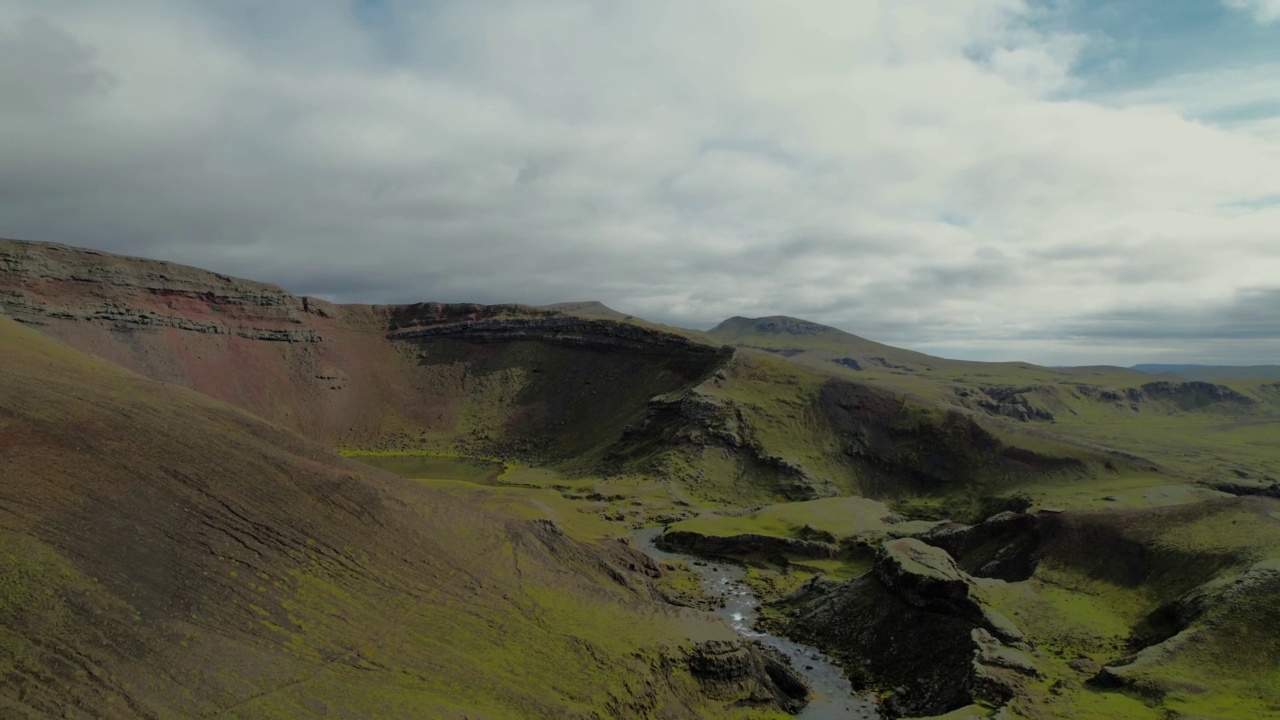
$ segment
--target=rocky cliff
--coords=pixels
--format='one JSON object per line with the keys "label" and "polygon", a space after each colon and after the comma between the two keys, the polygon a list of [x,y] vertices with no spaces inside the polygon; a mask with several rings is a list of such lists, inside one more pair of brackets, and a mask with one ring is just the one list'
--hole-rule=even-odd
{"label": "rocky cliff", "polygon": [[1015,698],[1026,683],[1040,676],[1021,631],[985,602],[979,581],[960,570],[946,552],[909,537],[885,542],[878,551],[871,574],[841,583],[817,577],[773,607],[782,611],[766,621],[770,628],[814,644],[840,660],[857,688],[881,690],[885,712],[892,717],[939,715],[976,702],[999,706]]}
{"label": "rocky cliff", "polygon": [[523,306],[426,303],[403,306],[340,305],[290,294],[277,287],[179,265],[41,243],[0,241],[0,311],[72,346],[110,360],[149,377],[199,390],[329,444],[374,448],[417,448],[552,460],[584,451],[584,444],[561,448],[559,440],[574,431],[595,443],[610,440],[640,414],[647,398],[694,384],[730,356],[731,351],[650,327]]}

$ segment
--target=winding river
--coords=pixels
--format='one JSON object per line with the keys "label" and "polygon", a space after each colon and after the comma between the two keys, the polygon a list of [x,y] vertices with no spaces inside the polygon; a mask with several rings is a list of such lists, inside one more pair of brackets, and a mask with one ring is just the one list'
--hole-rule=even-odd
{"label": "winding river", "polygon": [[875,704],[867,698],[854,696],[849,681],[836,663],[817,649],[779,636],[754,630],[759,601],[744,583],[745,568],[735,564],[702,560],[691,556],[667,552],[656,547],[653,540],[664,531],[659,525],[636,531],[633,535],[636,547],[657,560],[680,560],[686,562],[700,577],[704,586],[709,593],[724,600],[724,607],[716,611],[740,634],[781,651],[790,659],[795,669],[809,681],[813,692],[810,703],[796,716],[805,720],[839,720],[879,718]]}

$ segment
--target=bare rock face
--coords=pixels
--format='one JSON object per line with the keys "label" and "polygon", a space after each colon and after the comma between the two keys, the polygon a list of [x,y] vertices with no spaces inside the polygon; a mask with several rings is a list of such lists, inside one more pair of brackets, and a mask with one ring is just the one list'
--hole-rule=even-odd
{"label": "bare rock face", "polygon": [[171,328],[190,332],[240,337],[255,340],[314,343],[324,340],[314,328],[307,327],[309,318],[330,316],[326,303],[292,295],[275,286],[238,279],[170,263],[127,258],[55,245],[0,240],[0,307],[15,320],[36,326],[58,321],[92,322],[120,331]]}
{"label": "bare rock face", "polygon": [[957,396],[961,399],[963,404],[975,406],[992,414],[1012,418],[1023,422],[1042,421],[1052,422],[1055,418],[1052,412],[1036,404],[1029,395],[1044,391],[1053,392],[1053,388],[1046,388],[1042,386],[1019,387],[1005,386],[984,386],[971,391],[962,389],[957,391]]}
{"label": "bare rock face", "polygon": [[840,660],[857,688],[888,690],[883,710],[890,717],[939,715],[979,701],[1000,706],[1017,697],[1027,681],[1039,675],[1019,628],[984,602],[978,581],[960,569],[945,551],[909,537],[885,542],[877,554],[872,572],[861,578],[839,583],[823,580],[812,581],[773,607],[783,610],[783,619],[770,622],[771,628],[819,646]]}

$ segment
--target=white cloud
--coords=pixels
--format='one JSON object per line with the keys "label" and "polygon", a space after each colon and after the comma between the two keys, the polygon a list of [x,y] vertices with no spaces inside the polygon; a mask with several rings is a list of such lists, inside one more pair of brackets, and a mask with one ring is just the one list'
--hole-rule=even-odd
{"label": "white cloud", "polygon": [[1225,7],[1251,14],[1259,23],[1270,23],[1280,20],[1280,0],[1222,0]]}
{"label": "white cloud", "polygon": [[578,0],[392,3],[402,42],[387,49],[338,2],[271,4],[250,17],[254,3],[118,3],[14,1],[0,28],[0,86],[23,100],[0,105],[0,234],[76,243],[194,263],[352,301],[460,300],[545,302],[591,297],[658,319],[706,325],[731,314],[795,313],[888,340],[986,353],[993,339],[1037,357],[1027,338],[1134,304],[1175,309],[1223,301],[1280,275],[1273,212],[1243,201],[1280,194],[1280,143],[1273,126],[1215,127],[1196,121],[1191,105],[1221,105],[1214,82],[1188,83],[1102,103],[1055,99],[1078,83],[1072,71],[1084,38],[1034,30],[1026,4],[1014,0],[811,2],[796,6],[757,0],[599,4]]}

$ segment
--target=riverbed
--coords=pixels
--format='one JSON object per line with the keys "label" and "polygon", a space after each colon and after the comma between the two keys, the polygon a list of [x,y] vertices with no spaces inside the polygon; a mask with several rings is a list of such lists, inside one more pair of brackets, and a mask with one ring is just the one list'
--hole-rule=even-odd
{"label": "riverbed", "polygon": [[744,583],[745,568],[739,565],[717,561],[708,561],[691,556],[663,551],[654,545],[654,539],[664,531],[659,525],[636,531],[633,536],[637,548],[658,560],[679,560],[688,564],[699,576],[707,592],[724,600],[724,606],[717,611],[739,634],[779,650],[789,658],[795,668],[809,682],[813,692],[809,704],[796,716],[805,720],[839,720],[879,718],[874,702],[867,698],[854,695],[850,682],[836,663],[817,649],[782,637],[757,631],[754,627],[759,601]]}

